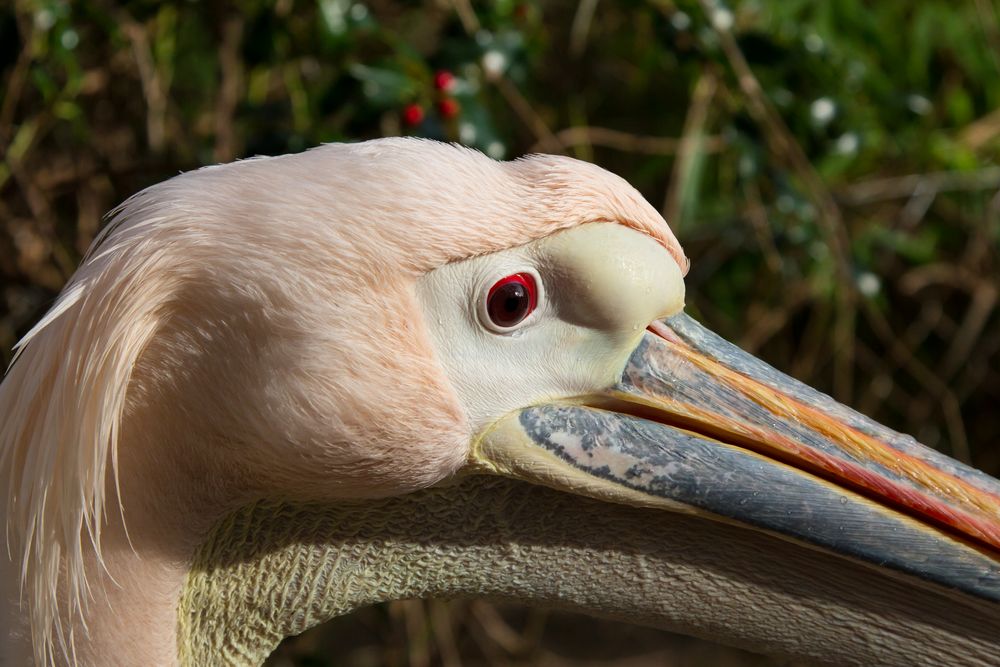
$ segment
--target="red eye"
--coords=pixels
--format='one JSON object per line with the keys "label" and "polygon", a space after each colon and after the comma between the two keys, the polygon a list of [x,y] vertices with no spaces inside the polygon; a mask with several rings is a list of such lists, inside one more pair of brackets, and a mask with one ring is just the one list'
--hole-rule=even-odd
{"label": "red eye", "polygon": [[518,273],[503,278],[494,284],[489,290],[486,303],[486,311],[491,322],[497,327],[506,329],[515,326],[524,320],[535,308],[537,304],[537,289],[533,275],[526,273]]}

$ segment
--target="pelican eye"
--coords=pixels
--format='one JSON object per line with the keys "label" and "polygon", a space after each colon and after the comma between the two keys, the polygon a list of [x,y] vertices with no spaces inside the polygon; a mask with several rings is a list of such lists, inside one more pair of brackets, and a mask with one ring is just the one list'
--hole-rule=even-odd
{"label": "pelican eye", "polygon": [[500,279],[489,289],[486,299],[486,313],[492,328],[502,331],[516,326],[525,320],[537,306],[537,287],[534,277],[529,273],[516,273]]}

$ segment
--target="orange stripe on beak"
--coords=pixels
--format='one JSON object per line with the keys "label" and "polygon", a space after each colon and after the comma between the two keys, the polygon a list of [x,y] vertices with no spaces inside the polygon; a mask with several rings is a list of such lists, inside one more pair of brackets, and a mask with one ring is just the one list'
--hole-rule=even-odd
{"label": "orange stripe on beak", "polygon": [[945,528],[1000,551],[1000,496],[960,476],[961,468],[957,462],[947,470],[932,464],[926,456],[915,456],[842,420],[843,405],[833,414],[816,406],[815,396],[810,404],[794,395],[802,392],[802,385],[790,382],[787,394],[772,381],[767,383],[730,367],[711,354],[711,348],[697,349],[671,328],[670,321],[660,321],[649,328],[663,344],[649,347],[645,369],[626,369],[622,384],[611,393],[614,399],[641,404],[640,416],[664,422],[751,450],[816,475],[927,522]]}

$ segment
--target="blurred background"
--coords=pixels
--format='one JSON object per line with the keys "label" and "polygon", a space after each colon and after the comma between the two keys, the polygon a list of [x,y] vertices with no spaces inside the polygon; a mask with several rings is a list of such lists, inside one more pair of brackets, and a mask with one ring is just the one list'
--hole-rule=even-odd
{"label": "blurred background", "polygon": [[[620,1],[318,0],[141,2],[17,0],[0,5],[0,359],[8,361],[12,345],[48,307],[115,204],[148,185],[202,165],[254,155],[299,151],[319,143],[408,134],[464,143],[499,159],[537,152],[566,154],[602,165],[631,181],[668,220],[694,263],[688,278],[689,310],[709,326],[777,367],[944,452],[998,475],[1000,467],[1000,10],[994,0],[925,0],[921,2],[645,0]],[[272,665],[773,665],[786,663],[630,626],[477,601],[404,601],[362,611],[283,643]]]}

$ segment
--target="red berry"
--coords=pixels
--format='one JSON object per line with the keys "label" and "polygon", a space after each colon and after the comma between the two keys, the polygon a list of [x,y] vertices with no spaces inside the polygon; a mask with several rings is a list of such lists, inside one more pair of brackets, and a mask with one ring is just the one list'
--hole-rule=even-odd
{"label": "red berry", "polygon": [[439,70],[434,77],[434,85],[436,89],[446,92],[450,91],[455,86],[455,76],[450,72],[446,70]]}
{"label": "red berry", "polygon": [[418,104],[412,103],[403,108],[402,114],[402,120],[405,125],[410,126],[418,125],[424,118],[424,109]]}
{"label": "red berry", "polygon": [[438,104],[438,109],[442,117],[448,119],[452,118],[458,115],[461,109],[459,103],[455,100],[451,98],[444,98]]}

